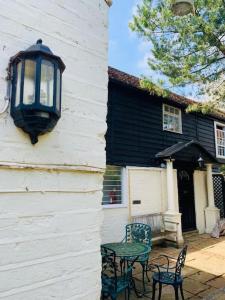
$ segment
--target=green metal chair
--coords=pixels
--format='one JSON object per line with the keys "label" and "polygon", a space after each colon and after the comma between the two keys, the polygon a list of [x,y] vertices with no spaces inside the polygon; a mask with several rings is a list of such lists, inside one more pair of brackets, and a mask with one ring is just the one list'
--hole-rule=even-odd
{"label": "green metal chair", "polygon": [[[148,270],[152,270],[156,269],[156,270],[153,274],[153,289],[152,300],[156,299],[155,298],[155,294],[156,284],[159,283],[159,294],[158,299],[160,300],[161,298],[162,286],[163,284],[168,285],[172,285],[175,291],[175,299],[178,300],[179,298],[178,292],[180,287],[180,289],[181,295],[183,300],[184,300],[183,287],[182,289],[183,283],[183,277],[181,276],[181,272],[185,262],[187,249],[187,244],[182,250],[179,255],[177,259],[166,255],[161,255],[157,258],[160,259],[166,259],[166,267],[165,264],[158,265],[156,264],[151,264],[148,266]],[[171,260],[176,262],[175,266],[171,266],[170,261],[171,263]],[[175,270],[172,273],[171,270]]]}
{"label": "green metal chair", "polygon": [[151,250],[152,243],[151,241],[152,237],[151,228],[149,225],[141,223],[132,223],[127,225],[126,226],[126,235],[124,239],[123,240],[124,242],[137,243],[142,243],[146,244],[149,248],[149,250],[148,254],[143,255],[138,258],[135,262],[140,264],[142,268],[142,281],[144,293],[146,291],[145,282],[145,275],[147,278],[149,282],[150,280],[147,273],[148,269],[148,266],[149,254]]}
{"label": "green metal chair", "polygon": [[115,251],[101,245],[102,265],[102,275],[101,273],[102,284],[101,299],[108,299],[109,296],[113,300],[117,299],[118,294],[124,291],[125,293],[125,299],[130,300],[130,289],[132,285],[132,272],[133,262],[126,261],[126,264],[124,264],[122,269],[120,270],[116,261],[116,255]]}

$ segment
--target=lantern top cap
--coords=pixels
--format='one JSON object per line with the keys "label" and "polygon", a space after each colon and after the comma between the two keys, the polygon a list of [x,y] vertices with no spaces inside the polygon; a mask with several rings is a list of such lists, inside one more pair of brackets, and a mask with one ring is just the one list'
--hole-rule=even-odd
{"label": "lantern top cap", "polygon": [[25,50],[30,52],[34,51],[37,52],[35,51],[40,51],[44,53],[53,55],[53,53],[48,46],[47,46],[43,44],[42,43],[42,39],[38,39],[36,43],[37,44],[34,44]]}
{"label": "lantern top cap", "polygon": [[42,39],[38,39],[36,43],[32,45],[24,51],[22,51],[18,52],[15,56],[11,57],[10,61],[11,63],[18,62],[21,58],[25,58],[33,56],[41,55],[41,54],[51,59],[57,60],[59,64],[62,71],[64,71],[65,67],[65,65],[60,57],[53,54],[49,47],[43,44],[42,43]]}

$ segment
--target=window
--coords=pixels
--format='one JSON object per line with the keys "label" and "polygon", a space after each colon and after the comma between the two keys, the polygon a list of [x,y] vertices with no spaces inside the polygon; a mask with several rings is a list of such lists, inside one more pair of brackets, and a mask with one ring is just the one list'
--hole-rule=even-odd
{"label": "window", "polygon": [[225,124],[215,123],[215,129],[216,149],[216,153],[217,157],[221,157],[225,158]]}
{"label": "window", "polygon": [[181,110],[175,107],[164,104],[163,107],[163,130],[169,131],[177,133],[182,133],[181,113]]}
{"label": "window", "polygon": [[107,205],[113,206],[122,204],[122,170],[124,169],[118,166],[107,165],[106,170],[104,175],[103,188],[103,200],[101,204],[109,206]]}

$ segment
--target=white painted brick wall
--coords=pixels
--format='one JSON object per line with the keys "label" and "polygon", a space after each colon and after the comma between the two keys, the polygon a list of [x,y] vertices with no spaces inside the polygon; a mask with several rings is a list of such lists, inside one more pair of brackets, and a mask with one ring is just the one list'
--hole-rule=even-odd
{"label": "white painted brick wall", "polygon": [[39,38],[56,54],[61,56],[66,65],[66,69],[63,75],[62,117],[53,131],[39,138],[39,143],[32,147],[28,136],[15,126],[8,112],[0,116],[0,138],[1,142],[0,155],[0,299],[13,300],[46,300],[50,299],[71,300],[98,300],[100,296],[100,278],[101,260],[99,250],[100,242],[100,228],[102,221],[101,199],[102,195],[102,172],[105,167],[105,141],[107,101],[107,39],[107,17],[108,7],[104,0],[11,0],[1,1],[0,20],[0,110],[6,90],[5,71],[9,58],[19,51],[27,48]]}
{"label": "white painted brick wall", "polygon": [[102,235],[101,233],[103,243],[118,242],[122,241],[125,236],[125,227],[129,222],[129,210],[128,205],[127,207],[119,208],[107,208],[103,209],[103,216],[104,214],[102,229]]}

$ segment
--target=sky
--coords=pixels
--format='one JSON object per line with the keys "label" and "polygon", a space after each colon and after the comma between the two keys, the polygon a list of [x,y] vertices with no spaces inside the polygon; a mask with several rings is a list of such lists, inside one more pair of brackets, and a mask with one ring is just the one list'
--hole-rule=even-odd
{"label": "sky", "polygon": [[[132,20],[132,16],[135,12],[137,5],[140,0],[113,0],[113,4],[110,8],[109,13],[109,65],[127,73],[139,77],[143,75],[147,76],[150,75],[159,78],[158,75],[149,70],[147,63],[147,58],[151,56],[151,46],[140,38],[133,32],[129,28],[128,23]],[[195,92],[193,88],[176,88],[170,89],[177,93],[197,100]]]}
{"label": "sky", "polygon": [[130,20],[132,20],[132,16],[138,2],[138,0],[113,0],[113,4],[110,9],[109,18],[109,65],[118,69],[126,72],[133,75],[138,76],[145,74],[147,71],[145,60],[148,49],[148,46],[137,37],[135,33],[131,32],[128,26]]}

